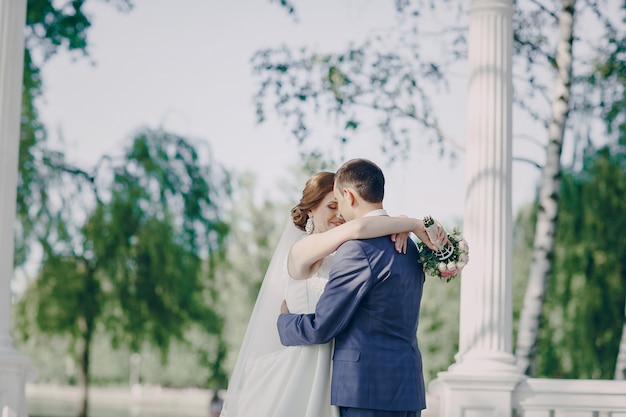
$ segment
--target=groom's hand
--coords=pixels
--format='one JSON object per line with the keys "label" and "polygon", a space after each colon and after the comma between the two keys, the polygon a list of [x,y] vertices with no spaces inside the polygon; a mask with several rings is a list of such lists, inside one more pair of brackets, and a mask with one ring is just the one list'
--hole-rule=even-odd
{"label": "groom's hand", "polygon": [[285,314],[290,313],[290,312],[287,305],[286,300],[283,300],[281,306],[281,314]]}

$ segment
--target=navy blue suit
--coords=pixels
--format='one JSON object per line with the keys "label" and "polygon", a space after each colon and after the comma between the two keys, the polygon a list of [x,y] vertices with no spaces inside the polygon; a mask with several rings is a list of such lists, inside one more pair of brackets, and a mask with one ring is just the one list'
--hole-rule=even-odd
{"label": "navy blue suit", "polygon": [[349,241],[340,246],[335,255],[328,283],[318,303],[314,314],[280,314],[278,321],[278,331],[283,345],[322,344],[335,339],[331,388],[331,403],[336,406],[370,410],[405,411],[419,411],[426,407],[421,355],[418,348],[416,335],[424,280],[424,275],[415,244],[409,239],[407,254],[397,254],[390,239],[386,237]]}

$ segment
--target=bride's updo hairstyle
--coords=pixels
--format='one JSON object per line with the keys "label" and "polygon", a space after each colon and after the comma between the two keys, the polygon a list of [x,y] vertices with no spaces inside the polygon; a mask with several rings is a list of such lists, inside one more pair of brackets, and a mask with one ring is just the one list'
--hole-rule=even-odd
{"label": "bride's updo hairstyle", "polygon": [[322,171],[315,174],[306,182],[299,204],[294,207],[291,211],[293,222],[296,227],[304,232],[308,216],[308,212],[318,206],[327,194],[333,191],[335,173]]}

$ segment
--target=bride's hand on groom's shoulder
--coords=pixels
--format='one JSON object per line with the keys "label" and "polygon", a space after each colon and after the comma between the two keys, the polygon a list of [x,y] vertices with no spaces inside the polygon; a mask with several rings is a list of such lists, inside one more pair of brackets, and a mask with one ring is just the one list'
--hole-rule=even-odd
{"label": "bride's hand on groom's shoulder", "polygon": [[[399,253],[406,254],[407,244],[411,231],[406,232],[394,233],[390,235],[392,242],[394,242],[394,246],[395,250]],[[395,217],[409,219],[409,217],[405,215],[399,215]]]}
{"label": "bride's hand on groom's shoulder", "polygon": [[390,235],[391,239],[394,244],[395,250],[399,253],[406,254],[407,243],[408,237],[409,239],[410,232],[405,232],[401,233],[397,233]]}

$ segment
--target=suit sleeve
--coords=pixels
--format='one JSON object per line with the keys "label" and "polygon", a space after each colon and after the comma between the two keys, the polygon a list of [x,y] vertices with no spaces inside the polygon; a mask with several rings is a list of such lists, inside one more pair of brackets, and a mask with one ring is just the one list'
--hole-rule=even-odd
{"label": "suit sleeve", "polygon": [[359,241],[347,241],[336,252],[330,274],[329,280],[317,304],[315,314],[279,314],[277,325],[281,343],[286,346],[327,343],[346,327],[373,281],[372,273],[369,262]]}

